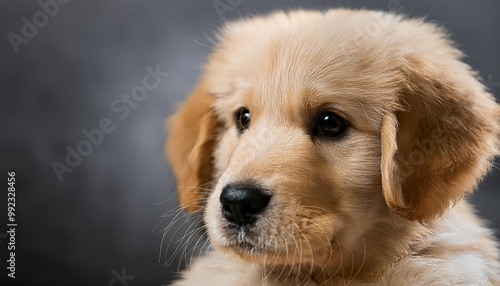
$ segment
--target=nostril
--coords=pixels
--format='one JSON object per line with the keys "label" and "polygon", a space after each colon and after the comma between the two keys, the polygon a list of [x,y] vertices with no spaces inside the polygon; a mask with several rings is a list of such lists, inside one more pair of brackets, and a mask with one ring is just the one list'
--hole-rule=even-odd
{"label": "nostril", "polygon": [[223,190],[220,197],[220,201],[222,208],[222,215],[229,221],[239,225],[243,225],[253,223],[256,219],[256,215],[265,209],[270,201],[271,195],[267,193],[261,188],[253,186],[237,186],[227,185]]}
{"label": "nostril", "polygon": [[222,203],[222,207],[224,211],[229,212],[231,211],[231,209],[228,203],[226,202],[220,202]]}

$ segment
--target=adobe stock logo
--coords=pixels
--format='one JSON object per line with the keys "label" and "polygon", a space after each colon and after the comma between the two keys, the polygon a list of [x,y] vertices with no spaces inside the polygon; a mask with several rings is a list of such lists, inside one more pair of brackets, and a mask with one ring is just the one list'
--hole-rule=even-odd
{"label": "adobe stock logo", "polygon": [[121,272],[122,273],[119,272],[115,269],[111,270],[111,273],[113,276],[114,277],[109,280],[108,286],[116,286],[118,281],[118,285],[121,285],[126,286],[130,283],[128,282],[134,280],[136,276],[128,275],[127,275],[125,267],[122,267]]}
{"label": "adobe stock logo", "polygon": [[15,53],[18,54],[20,45],[29,43],[29,40],[35,37],[38,33],[39,29],[47,25],[49,21],[49,19],[55,17],[58,13],[60,9],[60,5],[64,5],[70,2],[70,0],[39,0],[38,4],[41,9],[33,14],[31,20],[26,17],[22,17],[21,20],[23,24],[21,28],[21,35],[11,32],[7,33],[7,37]]}
{"label": "adobe stock logo", "polygon": [[221,21],[226,21],[226,17],[223,15],[227,12],[234,13],[234,12],[238,15],[236,16],[242,17],[241,13],[240,12],[237,8],[238,6],[242,4],[243,0],[213,0],[212,4],[218,16]]}

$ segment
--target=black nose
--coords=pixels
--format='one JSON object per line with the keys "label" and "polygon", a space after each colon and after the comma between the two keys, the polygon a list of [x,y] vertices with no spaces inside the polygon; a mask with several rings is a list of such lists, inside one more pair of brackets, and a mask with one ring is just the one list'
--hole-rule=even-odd
{"label": "black nose", "polygon": [[228,185],[224,187],[220,197],[220,202],[222,206],[222,214],[227,220],[240,226],[253,223],[257,218],[257,214],[264,210],[270,201],[271,195],[266,193],[262,189],[255,186],[236,186]]}

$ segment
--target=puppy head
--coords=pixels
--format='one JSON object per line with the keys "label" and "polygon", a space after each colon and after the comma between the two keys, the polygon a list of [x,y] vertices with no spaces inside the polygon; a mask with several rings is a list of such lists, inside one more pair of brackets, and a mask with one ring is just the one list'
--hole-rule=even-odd
{"label": "puppy head", "polygon": [[[451,206],[474,189],[479,179],[484,175],[497,151],[498,107],[467,66],[460,61],[460,54],[435,26],[379,12],[332,10],[325,13],[301,11],[275,14],[229,24],[221,33],[221,41],[206,67],[201,83],[190,98],[172,119],[167,152],[178,181],[181,204],[191,211],[203,208],[211,242],[222,250],[235,252],[243,258],[261,263],[322,265],[342,261],[342,252],[355,256],[360,246],[369,247],[383,235],[388,237],[403,236],[404,219],[395,220],[393,212],[409,221],[425,222],[440,216]],[[392,228],[381,230],[383,222]],[[384,242],[378,248],[386,247],[391,243]]]}

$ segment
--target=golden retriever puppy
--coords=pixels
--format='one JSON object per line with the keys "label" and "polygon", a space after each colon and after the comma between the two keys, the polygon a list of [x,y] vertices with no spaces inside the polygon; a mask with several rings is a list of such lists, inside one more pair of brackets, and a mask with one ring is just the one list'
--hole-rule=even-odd
{"label": "golden retriever puppy", "polygon": [[220,34],[220,41],[208,62],[198,86],[169,122],[170,133],[166,151],[177,179],[181,205],[188,211],[201,211],[214,251],[196,261],[174,285],[395,285],[400,286],[433,285],[500,285],[500,266],[497,245],[491,231],[483,225],[464,198],[471,193],[491,166],[499,144],[499,107],[468,65],[461,61],[461,55],[442,30],[434,25],[383,12],[344,10],[331,10],[326,12],[306,11],[281,12],[227,24]]}

